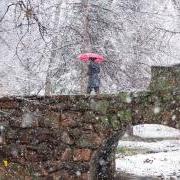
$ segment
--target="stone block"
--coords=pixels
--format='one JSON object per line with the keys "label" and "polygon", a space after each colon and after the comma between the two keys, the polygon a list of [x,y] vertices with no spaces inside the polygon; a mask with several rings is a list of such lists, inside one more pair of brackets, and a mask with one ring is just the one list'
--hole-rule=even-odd
{"label": "stone block", "polygon": [[62,120],[60,123],[60,127],[66,127],[64,128],[69,127],[75,127],[77,124],[74,120],[70,119],[64,119],[66,120]]}
{"label": "stone block", "polygon": [[72,160],[72,150],[69,148],[65,149],[65,150],[62,155],[61,158],[62,161],[68,161]]}
{"label": "stone block", "polygon": [[65,130],[62,134],[62,135],[61,139],[63,143],[70,145],[74,144],[74,140],[72,139],[68,133],[69,132],[65,132]]}
{"label": "stone block", "polygon": [[91,157],[91,154],[93,152],[89,149],[75,149],[73,153],[73,160],[76,161],[90,161]]}
{"label": "stone block", "polygon": [[102,142],[101,136],[100,138],[98,135],[99,134],[93,133],[87,134],[83,133],[81,137],[79,139],[76,144],[80,147],[83,148],[97,148]]}

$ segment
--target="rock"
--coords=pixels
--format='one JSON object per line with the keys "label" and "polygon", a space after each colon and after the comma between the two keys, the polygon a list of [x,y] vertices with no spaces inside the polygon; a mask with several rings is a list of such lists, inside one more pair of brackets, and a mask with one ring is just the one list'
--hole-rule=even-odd
{"label": "rock", "polygon": [[[76,178],[72,175],[69,175],[68,171],[62,170],[60,171],[55,172],[57,173],[53,173],[53,179],[51,180],[74,180]],[[50,180],[52,179],[49,179],[48,177],[44,180]]]}
{"label": "rock", "polygon": [[85,148],[94,148],[98,147],[101,143],[102,141],[101,137],[98,136],[98,134],[92,134],[94,133],[89,134],[85,134],[83,133],[81,137],[79,139],[77,143],[78,146],[82,148],[84,147]]}
{"label": "rock", "polygon": [[76,161],[89,161],[90,160],[92,151],[89,149],[75,149],[73,153],[73,160]]}
{"label": "rock", "polygon": [[90,124],[85,124],[83,128],[83,130],[89,131],[93,131],[94,129],[92,125]]}
{"label": "rock", "polygon": [[28,108],[27,112],[23,112],[25,113],[23,114],[21,119],[22,119],[21,123],[21,127],[23,128],[38,127],[39,127],[39,115],[37,115],[37,113],[32,111],[32,113]]}
{"label": "rock", "polygon": [[87,123],[93,123],[91,124],[97,123],[98,119],[96,118],[96,114],[92,111],[88,111],[84,112],[84,114],[82,116],[82,122]]}
{"label": "rock", "polygon": [[2,108],[6,109],[16,109],[19,105],[19,103],[15,101],[11,100],[6,97],[2,98],[1,97],[0,108],[4,107]]}
{"label": "rock", "polygon": [[46,122],[47,126],[55,128],[59,128],[59,123],[60,113],[58,113],[50,111],[50,112],[47,113],[46,118]]}
{"label": "rock", "polygon": [[76,127],[77,126],[77,122],[74,120],[73,119],[73,118],[64,114],[62,114],[61,117],[60,123],[60,127]]}
{"label": "rock", "polygon": [[99,112],[103,114],[105,114],[109,106],[109,101],[106,100],[102,100],[96,101],[93,99],[91,99],[90,104],[90,108],[95,111]]}
{"label": "rock", "polygon": [[19,137],[21,144],[26,144],[30,143],[28,134],[24,134]]}
{"label": "rock", "polygon": [[89,173],[84,173],[81,175],[81,179],[84,180],[91,180],[90,173],[88,172]]}
{"label": "rock", "polygon": [[61,139],[64,143],[70,145],[74,144],[74,140],[71,138],[67,132],[63,132]]}
{"label": "rock", "polygon": [[65,149],[65,151],[62,155],[61,160],[64,161],[68,161],[72,159],[72,150],[70,148],[66,148],[68,149]]}
{"label": "rock", "polygon": [[4,142],[4,140],[2,136],[0,136],[0,144],[3,144]]}

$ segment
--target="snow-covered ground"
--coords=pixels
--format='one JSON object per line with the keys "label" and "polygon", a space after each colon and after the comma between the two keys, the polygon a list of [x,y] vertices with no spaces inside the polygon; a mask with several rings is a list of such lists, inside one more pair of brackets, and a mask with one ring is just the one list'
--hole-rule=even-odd
{"label": "snow-covered ground", "polygon": [[136,149],[144,149],[155,152],[160,152],[175,151],[180,150],[180,140],[161,140],[163,141],[151,142],[147,142],[131,141],[119,141],[118,147],[124,147]]}
{"label": "snow-covered ground", "polygon": [[180,139],[180,130],[169,127],[163,125],[151,124],[145,124],[141,125],[137,125],[133,127],[133,135],[136,136],[137,136],[145,138],[174,138],[179,137]]}
{"label": "snow-covered ground", "polygon": [[154,154],[148,154],[140,155],[140,154],[132,156],[125,156],[127,157],[117,159],[116,162],[117,170],[123,171],[127,173],[134,174],[140,176],[160,176],[168,178],[168,176],[179,176],[180,179],[180,151],[175,151],[177,152],[168,152],[164,153],[164,152]]}
{"label": "snow-covered ground", "polygon": [[[124,156],[123,153],[117,155],[116,163],[116,167],[117,171],[136,175],[137,176],[149,176],[158,177],[156,176],[163,177],[161,178],[167,180],[174,176],[176,179],[180,179],[180,130],[175,129],[168,127],[160,125],[148,125],[147,124],[143,125],[133,126],[133,134],[143,138],[147,138],[148,141],[126,141],[120,140],[118,146],[119,149],[123,148],[128,150],[136,150],[136,153],[133,155]],[[152,142],[149,142],[148,138],[154,138]],[[145,150],[146,154],[142,154],[142,150]],[[158,138],[157,142],[154,141]],[[169,141],[168,138],[172,138]],[[139,155],[137,153],[139,149]],[[162,139],[160,142],[159,138]],[[167,140],[164,139],[167,138]]]}

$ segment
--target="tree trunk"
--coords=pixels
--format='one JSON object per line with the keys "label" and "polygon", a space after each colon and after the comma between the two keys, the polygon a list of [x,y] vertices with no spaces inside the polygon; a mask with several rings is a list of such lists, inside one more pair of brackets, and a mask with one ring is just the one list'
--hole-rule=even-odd
{"label": "tree trunk", "polygon": [[[55,35],[52,40],[51,49],[52,50],[51,53],[48,66],[46,78],[45,87],[45,95],[48,96],[52,95],[53,89],[52,81],[53,75],[53,71],[52,69],[55,57],[56,57],[57,50],[54,49],[57,47],[58,39],[57,35]],[[58,28],[60,17],[60,12],[62,1],[63,0],[60,0],[56,8],[54,24],[54,29],[56,33],[56,30],[58,30]]]}
{"label": "tree trunk", "polygon": [[[85,14],[84,19],[84,32],[83,37],[84,35],[84,41],[83,45],[84,51],[83,53],[91,52],[92,50],[90,38],[89,25],[89,20],[88,16],[89,18],[90,7],[89,0],[83,0],[83,5]],[[81,94],[85,93],[86,92],[87,80],[87,64],[82,63],[81,66]]]}
{"label": "tree trunk", "polygon": [[52,87],[52,82],[53,72],[52,67],[54,60],[56,56],[56,52],[55,48],[57,47],[57,36],[55,36],[52,41],[51,49],[52,49],[50,58],[47,72],[45,87],[45,94],[46,96],[50,96],[52,93],[53,88]]}

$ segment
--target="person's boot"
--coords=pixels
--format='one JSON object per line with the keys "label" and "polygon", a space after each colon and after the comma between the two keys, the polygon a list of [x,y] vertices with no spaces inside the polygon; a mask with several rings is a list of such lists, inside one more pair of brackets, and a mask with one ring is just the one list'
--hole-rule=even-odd
{"label": "person's boot", "polygon": [[88,95],[91,95],[91,91],[93,91],[88,87],[86,92],[87,92]]}
{"label": "person's boot", "polygon": [[96,92],[97,97],[98,96],[100,95],[100,91],[98,89]]}

